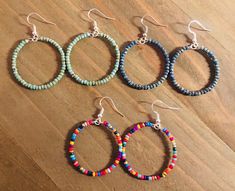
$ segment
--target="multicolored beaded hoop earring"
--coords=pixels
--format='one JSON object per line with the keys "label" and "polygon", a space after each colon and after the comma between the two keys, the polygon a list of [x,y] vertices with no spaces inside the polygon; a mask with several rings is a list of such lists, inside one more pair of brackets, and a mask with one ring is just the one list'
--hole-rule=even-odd
{"label": "multicolored beaded hoop earring", "polygon": [[[179,92],[185,95],[192,96],[197,96],[205,94],[212,90],[216,85],[218,83],[220,71],[219,62],[217,58],[215,57],[214,53],[207,49],[206,47],[202,46],[200,47],[197,41],[197,38],[196,33],[191,30],[191,24],[196,23],[200,26],[206,31],[210,31],[208,29],[203,26],[200,22],[196,20],[192,20],[188,25],[188,30],[193,36],[192,44],[186,46],[178,49],[174,54],[172,57],[171,62],[169,77],[171,82],[172,82],[173,87]],[[210,65],[213,69],[213,73],[211,73],[212,76],[211,81],[207,86],[199,90],[193,91],[191,91],[180,86],[180,84],[176,81],[174,73],[174,68],[176,61],[176,60],[183,52],[188,50],[195,50],[200,53],[206,57],[208,57],[210,62]]]}
{"label": "multicolored beaded hoop earring", "polygon": [[[108,35],[100,32],[97,23],[94,19],[90,17],[90,13],[93,11],[97,11],[99,13],[105,18],[109,19],[114,20],[114,18],[109,17],[102,13],[102,12],[95,8],[89,10],[88,14],[88,18],[93,22],[93,31],[80,34],[74,38],[70,44],[68,46],[66,52],[66,57],[67,69],[72,78],[79,83],[83,85],[89,86],[93,86],[102,85],[106,83],[113,78],[118,70],[119,65],[120,55],[119,48],[116,42]],[[81,79],[79,75],[74,72],[71,62],[70,57],[72,51],[74,46],[81,40],[87,38],[91,38],[91,37],[95,38],[99,38],[108,42],[110,45],[115,51],[115,56],[116,58],[114,66],[112,70],[108,75],[103,78],[99,80],[85,80]]]}
{"label": "multicolored beaded hoop earring", "polygon": [[[138,179],[143,180],[159,180],[162,178],[167,176],[169,172],[173,169],[176,163],[177,159],[177,152],[175,139],[172,134],[171,134],[167,128],[162,128],[161,125],[160,120],[160,116],[158,112],[154,111],[153,107],[156,102],[159,102],[165,105],[167,109],[173,109],[175,110],[180,108],[178,108],[170,107],[163,102],[159,100],[157,100],[152,103],[152,108],[153,112],[157,115],[156,121],[154,123],[150,122],[146,122],[135,124],[133,128],[126,134],[123,140],[123,144],[122,159],[124,163],[124,166],[128,171],[131,175]],[[134,170],[128,162],[126,156],[126,147],[130,137],[137,131],[140,129],[144,128],[145,127],[149,127],[159,131],[163,133],[168,138],[172,145],[172,151],[171,158],[167,167],[161,174],[157,175],[143,175]]]}
{"label": "multicolored beaded hoop earring", "polygon": [[[163,46],[157,41],[152,39],[147,39],[148,26],[145,25],[143,21],[144,21],[144,18],[148,16],[152,18],[159,26],[163,26],[166,27],[166,25],[163,25],[161,24],[155,19],[151,16],[147,15],[145,15],[141,18],[141,22],[144,27],[144,32],[141,37],[137,40],[131,41],[124,49],[121,53],[120,60],[120,65],[119,70],[120,68],[120,73],[127,85],[133,88],[140,90],[149,90],[159,86],[161,84],[165,81],[168,75],[169,71],[170,61],[169,56],[167,52]],[[159,80],[149,84],[145,85],[138,84],[129,79],[128,75],[126,73],[124,65],[125,65],[125,58],[127,53],[129,49],[136,45],[142,45],[144,44],[151,45],[161,52],[162,55],[165,63],[164,67],[164,71],[162,75],[159,78]]]}
{"label": "multicolored beaded hoop earring", "polygon": [[[65,57],[64,52],[60,45],[56,42],[50,38],[46,37],[39,36],[36,29],[36,25],[29,21],[30,16],[35,15],[42,19],[44,22],[55,25],[57,24],[48,21],[37,13],[33,12],[27,16],[27,21],[29,25],[32,25],[32,38],[21,40],[20,42],[14,50],[12,56],[12,68],[13,74],[18,82],[23,86],[31,90],[43,90],[48,89],[52,87],[58,83],[62,78],[65,72],[66,67],[65,62]],[[48,43],[59,52],[61,61],[61,68],[57,76],[51,81],[47,83],[40,85],[36,85],[28,82],[23,79],[19,73],[17,66],[17,61],[18,55],[22,48],[27,44],[31,42],[36,42],[38,41]]]}
{"label": "multicolored beaded hoop earring", "polygon": [[[121,159],[122,151],[122,141],[121,137],[119,133],[110,123],[106,121],[102,121],[102,117],[103,115],[104,109],[101,104],[104,99],[109,99],[111,102],[114,110],[120,114],[121,116],[125,116],[120,112],[119,112],[111,98],[106,96],[101,98],[99,104],[101,108],[101,109],[96,119],[90,119],[80,125],[79,126],[79,127],[75,129],[71,137],[69,144],[68,153],[69,151],[69,157],[74,167],[80,172],[88,176],[102,176],[108,174],[106,173],[111,173],[112,170],[117,167]],[[111,164],[108,168],[98,171],[94,171],[88,170],[82,167],[77,160],[75,154],[74,149],[74,145],[76,138],[81,132],[82,130],[91,125],[101,126],[108,129],[114,133],[118,146],[118,153],[116,159],[115,159],[113,164]]]}

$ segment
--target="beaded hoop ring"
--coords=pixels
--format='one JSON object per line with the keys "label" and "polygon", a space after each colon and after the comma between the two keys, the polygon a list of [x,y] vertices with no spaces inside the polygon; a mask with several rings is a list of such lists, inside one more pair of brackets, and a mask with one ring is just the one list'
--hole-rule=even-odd
{"label": "beaded hoop ring", "polygon": [[[34,90],[43,90],[48,89],[52,87],[58,83],[62,78],[65,72],[66,67],[65,62],[65,57],[64,52],[60,45],[58,43],[51,39],[47,37],[38,37],[35,41],[28,39],[21,40],[20,42],[14,50],[13,52],[12,59],[12,67],[13,73],[16,79],[20,84],[29,89]],[[42,85],[36,85],[28,82],[23,79],[19,73],[17,67],[17,61],[18,55],[22,48],[27,44],[31,42],[35,42],[38,41],[49,43],[53,47],[60,53],[61,63],[61,68],[59,74],[51,81]]]}
{"label": "beaded hoop ring", "polygon": [[[177,91],[185,95],[193,96],[197,96],[208,93],[210,91],[215,87],[218,82],[219,78],[220,71],[218,59],[215,56],[213,52],[204,47],[196,47],[196,48],[189,46],[185,46],[176,51],[172,57],[171,62],[169,77],[172,84]],[[211,74],[213,78],[210,83],[205,87],[200,90],[195,91],[191,91],[184,88],[179,85],[175,78],[174,71],[174,66],[176,62],[176,60],[184,51],[188,51],[186,50],[196,50],[209,58],[210,62],[211,60],[210,64],[213,68],[214,73],[212,74]]]}
{"label": "beaded hoop ring", "polygon": [[[88,176],[102,176],[108,174],[106,173],[111,173],[111,172],[119,163],[121,159],[122,153],[122,142],[121,137],[119,133],[116,129],[111,126],[111,124],[106,121],[101,122],[97,122],[97,120],[92,120],[92,119],[85,122],[77,128],[74,131],[71,137],[71,138],[68,150],[69,154],[69,157],[74,167],[80,172]],[[76,138],[79,134],[85,127],[89,126],[91,125],[102,126],[107,128],[113,132],[116,138],[118,145],[118,155],[115,160],[114,163],[107,168],[99,171],[91,171],[84,168],[80,165],[76,158],[74,151],[74,145]]]}
{"label": "beaded hoop ring", "polygon": [[[149,90],[159,86],[161,84],[165,81],[168,75],[169,71],[170,61],[169,56],[164,47],[158,42],[154,40],[150,39],[145,39],[145,41],[143,42],[139,42],[139,40],[136,40],[131,42],[126,46],[121,54],[120,59],[120,71],[121,75],[127,84],[129,86],[136,89],[141,90]],[[143,43],[151,45],[155,47],[160,50],[160,51],[163,55],[165,61],[164,70],[163,74],[160,76],[159,80],[149,84],[145,85],[138,84],[129,79],[128,75],[126,73],[124,65],[125,63],[125,57],[129,49],[134,46],[138,44],[145,44]]]}
{"label": "beaded hoop ring", "polygon": [[[106,83],[115,76],[116,72],[118,71],[120,56],[119,48],[115,41],[108,35],[106,34],[94,31],[98,33],[94,33],[96,34],[88,32],[83,34],[81,34],[74,38],[72,42],[69,45],[66,51],[66,57],[67,69],[72,78],[82,85],[90,86],[94,86],[101,85]],[[116,59],[115,62],[113,69],[108,75],[103,78],[99,80],[84,80],[80,78],[78,74],[75,73],[71,64],[70,56],[73,48],[80,40],[87,38],[89,38],[90,37],[97,37],[101,39],[106,40],[110,44],[113,49],[114,47]]]}
{"label": "beaded hoop ring", "polygon": [[[134,126],[125,136],[123,140],[123,144],[122,159],[124,163],[125,168],[127,169],[129,173],[138,179],[143,180],[159,180],[163,177],[166,177],[169,172],[173,169],[175,165],[177,160],[177,156],[176,143],[174,138],[169,131],[165,128],[161,129],[160,127],[156,127],[156,125],[150,122],[146,122],[142,123],[139,123]],[[170,141],[172,145],[172,154],[168,167],[159,175],[143,175],[139,173],[132,168],[128,162],[126,158],[126,146],[129,139],[132,135],[133,134],[140,129],[147,126],[159,130],[167,136]]]}

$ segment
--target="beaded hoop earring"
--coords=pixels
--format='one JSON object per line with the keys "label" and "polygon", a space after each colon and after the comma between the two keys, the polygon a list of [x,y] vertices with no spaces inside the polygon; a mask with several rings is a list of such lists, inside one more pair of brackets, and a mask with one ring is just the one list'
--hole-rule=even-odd
{"label": "beaded hoop earring", "polygon": [[[65,57],[64,52],[60,45],[58,43],[51,39],[47,37],[39,37],[39,36],[36,29],[36,25],[30,22],[29,20],[30,16],[35,15],[36,15],[41,18],[44,22],[55,25],[56,24],[49,21],[48,21],[38,14],[34,12],[31,12],[27,17],[27,22],[33,27],[32,34],[32,38],[21,40],[14,50],[12,56],[12,68],[13,74],[18,82],[23,86],[31,90],[43,90],[48,89],[52,87],[58,83],[62,78],[65,72],[66,67],[65,62]],[[61,67],[60,71],[56,77],[51,81],[41,85],[38,85],[30,83],[24,80],[19,73],[17,66],[17,61],[18,55],[22,48],[27,44],[31,42],[39,42],[37,41],[48,43],[59,52],[61,61]]]}
{"label": "beaded hoop earring", "polygon": [[[117,44],[109,35],[99,32],[99,27],[98,29],[97,23],[94,19],[90,17],[90,13],[93,11],[97,11],[98,12],[105,18],[109,19],[114,20],[114,18],[109,17],[103,14],[102,12],[95,8],[92,9],[88,11],[88,17],[93,23],[93,30],[94,31],[81,34],[75,37],[72,41],[68,46],[66,52],[66,60],[67,68],[68,72],[73,79],[79,83],[83,85],[89,86],[93,86],[102,85],[106,83],[113,78],[118,70],[119,65],[120,55],[119,48]],[[85,80],[81,79],[79,75],[74,72],[71,62],[70,58],[73,48],[79,41],[84,39],[87,38],[91,38],[91,37],[95,38],[99,38],[108,42],[110,45],[115,51],[115,62],[112,71],[107,75],[101,79],[99,80]]]}
{"label": "beaded hoop earring", "polygon": [[[170,107],[163,102],[159,100],[157,100],[152,103],[152,109],[153,111],[157,116],[155,123],[150,122],[146,122],[135,124],[133,128],[126,134],[123,140],[123,146],[122,159],[124,163],[124,166],[131,175],[138,179],[143,180],[159,180],[162,178],[166,177],[168,174],[174,167],[176,163],[177,159],[177,152],[175,139],[172,134],[171,134],[167,128],[162,128],[160,122],[160,115],[155,111],[153,109],[154,104],[158,101],[159,102],[166,105],[167,107],[167,109],[173,109],[175,110],[180,108],[178,108]],[[126,155],[126,147],[130,137],[137,131],[140,129],[144,128],[145,127],[150,127],[156,130],[158,130],[166,136],[170,142],[172,146],[171,152],[172,150],[171,158],[167,167],[161,174],[157,175],[143,175],[133,169],[127,160]]]}
{"label": "beaded hoop earring", "polygon": [[[159,26],[163,26],[166,27],[166,25],[163,25],[161,24],[155,19],[151,16],[147,15],[145,15],[141,18],[141,22],[144,27],[145,27],[144,32],[140,38],[129,43],[124,49],[121,53],[120,60],[120,65],[119,70],[120,68],[120,73],[127,85],[133,88],[140,90],[149,90],[159,86],[161,84],[165,81],[168,75],[169,71],[170,61],[169,56],[167,52],[163,46],[157,41],[152,39],[147,39],[148,26],[145,25],[144,22],[143,23],[145,17],[148,16],[152,18]],[[163,56],[165,64],[164,65],[164,70],[163,74],[158,78],[160,79],[152,83],[145,85],[138,84],[129,79],[128,75],[126,73],[124,65],[125,65],[125,57],[129,49],[136,45],[144,45],[142,44],[147,44],[152,46],[159,50],[160,52]]]}
{"label": "beaded hoop earring", "polygon": [[[220,73],[219,62],[217,58],[215,57],[214,53],[209,50],[205,47],[203,46],[199,47],[199,45],[197,41],[197,38],[196,33],[191,30],[191,25],[192,23],[196,23],[204,29],[204,30],[209,31],[208,29],[203,26],[200,22],[196,20],[192,20],[188,25],[188,28],[189,32],[193,34],[193,37],[192,44],[188,45],[177,50],[173,55],[171,61],[169,77],[172,85],[179,93],[190,96],[197,96],[205,94],[212,90],[216,85],[218,82]],[[209,84],[205,87],[199,90],[193,91],[191,91],[180,86],[180,84],[176,81],[174,73],[174,67],[176,63],[176,59],[185,51],[187,51],[188,50],[195,50],[203,55],[208,58],[209,58],[210,62],[209,64],[213,67],[213,74],[211,74],[212,78],[213,78]]]}
{"label": "beaded hoop earring", "polygon": [[[69,144],[68,153],[69,151],[69,157],[74,167],[80,172],[88,176],[102,176],[108,174],[106,173],[111,173],[112,170],[117,167],[121,159],[122,151],[122,141],[120,133],[108,122],[106,121],[102,121],[101,119],[103,115],[104,109],[102,106],[101,101],[102,103],[103,99],[108,99],[110,100],[115,111],[119,113],[122,116],[124,116],[121,112],[120,113],[114,104],[113,100],[109,97],[104,97],[100,99],[100,105],[101,109],[96,119],[92,119],[88,120],[81,125],[80,124],[78,128],[76,128],[72,134]],[[96,171],[87,170],[80,165],[76,158],[74,150],[74,146],[76,138],[81,132],[82,130],[91,125],[101,126],[106,128],[113,132],[114,136],[115,135],[118,146],[118,154],[114,161],[113,165],[112,163],[108,168],[102,170]]]}

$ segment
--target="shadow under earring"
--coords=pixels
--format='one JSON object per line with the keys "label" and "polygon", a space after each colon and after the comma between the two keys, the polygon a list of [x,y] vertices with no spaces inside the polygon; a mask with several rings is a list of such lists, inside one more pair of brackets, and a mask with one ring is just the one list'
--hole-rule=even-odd
{"label": "shadow under earring", "polygon": [[[141,18],[141,22],[145,29],[144,34],[143,32],[142,37],[137,40],[132,41],[124,47],[123,51],[121,52],[120,61],[120,65],[119,67],[120,73],[127,85],[135,89],[142,90],[149,90],[159,86],[160,85],[165,81],[168,75],[169,71],[170,61],[169,56],[167,52],[163,46],[157,41],[152,39],[148,39],[147,36],[148,28],[143,22],[145,17],[149,15],[145,15]],[[146,85],[138,84],[134,82],[130,79],[126,73],[125,68],[125,58],[127,53],[129,49],[136,45],[142,45],[144,44],[151,45],[151,46],[156,48],[163,56],[164,62],[164,70],[163,74],[159,77],[159,80]],[[165,25],[159,24],[159,22],[151,16],[150,17],[160,26],[167,26]]]}
{"label": "shadow under earring", "polygon": [[[122,151],[122,141],[120,133],[107,121],[102,121],[102,120],[104,109],[101,104],[104,99],[108,99],[110,100],[115,111],[119,113],[121,116],[125,116],[120,112],[119,112],[115,105],[113,101],[110,97],[102,97],[99,104],[101,108],[101,109],[96,119],[90,119],[83,123],[77,128],[76,128],[72,134],[69,144],[68,153],[69,151],[69,158],[71,161],[74,167],[80,172],[88,176],[102,176],[108,174],[106,173],[111,173],[112,170],[118,166],[121,159]],[[108,167],[108,168],[98,171],[94,171],[88,170],[82,167],[77,160],[75,155],[74,148],[75,141],[78,135],[86,128],[91,125],[100,126],[101,126],[106,128],[111,131],[115,135],[118,146],[118,152],[117,156],[114,161],[115,162]]]}
{"label": "shadow under earring", "polygon": [[[188,28],[189,32],[193,34],[193,37],[192,44],[186,46],[178,49],[173,55],[171,59],[169,78],[174,88],[180,93],[190,96],[199,96],[207,93],[213,89],[217,84],[219,79],[220,71],[219,62],[217,58],[215,57],[214,53],[209,50],[206,47],[198,45],[196,33],[191,30],[191,25],[192,23],[196,23],[200,26],[205,30],[208,31],[200,22],[196,20],[192,20],[188,25]],[[177,58],[184,52],[188,50],[195,50],[208,58],[210,62],[209,64],[213,69],[211,73],[211,80],[207,86],[199,90],[193,91],[188,90],[183,87],[176,81],[174,73],[174,67],[176,63]]]}
{"label": "shadow under earring", "polygon": [[[88,17],[93,23],[93,31],[84,33],[77,36],[76,36],[68,46],[66,52],[66,60],[67,68],[68,72],[73,79],[79,83],[83,85],[89,86],[93,86],[102,85],[106,83],[113,78],[118,70],[119,64],[120,55],[119,48],[116,42],[108,35],[100,32],[97,23],[94,19],[90,17],[90,13],[93,11],[97,11],[98,12],[105,18],[114,20],[114,18],[109,17],[103,14],[102,12],[95,8],[92,9],[88,11]],[[74,72],[73,67],[71,63],[71,59],[70,59],[73,48],[78,42],[87,38],[99,38],[108,42],[110,45],[115,51],[115,62],[112,71],[107,75],[101,79],[99,80],[89,80],[81,79],[79,75]]]}
{"label": "shadow under earring", "polygon": [[[131,175],[138,179],[143,180],[151,180],[149,181],[155,180],[159,180],[167,176],[169,172],[173,169],[176,163],[177,159],[177,152],[175,139],[174,137],[167,128],[165,128],[161,127],[160,118],[160,116],[158,112],[154,111],[153,107],[156,102],[160,102],[160,103],[165,105],[167,109],[171,109],[175,110],[180,108],[178,108],[170,107],[163,102],[159,100],[157,100],[152,103],[152,110],[157,116],[155,122],[146,122],[135,124],[133,128],[126,134],[123,140],[123,147],[122,158],[124,165],[124,166]],[[126,151],[127,144],[131,136],[136,132],[145,127],[149,127],[154,129],[162,133],[167,137],[170,142],[172,146],[171,151],[171,155],[167,167],[161,174],[157,175],[143,175],[133,169],[127,160]]]}
{"label": "shadow under earring", "polygon": [[[48,89],[52,87],[58,83],[62,78],[65,72],[66,67],[65,62],[65,57],[64,52],[62,48],[58,43],[51,39],[47,37],[39,36],[36,29],[36,25],[30,22],[29,20],[30,16],[35,15],[36,15],[41,18],[44,22],[51,24],[55,24],[49,21],[48,21],[38,14],[34,12],[31,12],[27,17],[27,21],[31,26],[32,24],[32,38],[21,40],[14,50],[12,56],[12,68],[13,74],[18,82],[23,86],[31,90],[43,90]],[[41,85],[38,85],[30,83],[23,79],[20,74],[17,67],[17,61],[18,55],[24,46],[30,43],[38,42],[38,41],[47,43],[52,46],[55,50],[59,52],[60,56],[61,66],[60,70],[57,76],[51,81]]]}

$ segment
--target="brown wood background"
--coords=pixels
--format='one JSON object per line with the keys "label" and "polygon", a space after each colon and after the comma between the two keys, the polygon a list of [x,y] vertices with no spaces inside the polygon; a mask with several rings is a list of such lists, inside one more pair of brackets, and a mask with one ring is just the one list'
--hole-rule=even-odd
{"label": "brown wood background", "polygon": [[[0,191],[15,190],[23,191],[50,190],[129,190],[178,190],[182,191],[195,190],[221,190],[230,191],[235,190],[235,101],[234,97],[235,93],[235,53],[235,2],[231,0],[185,0],[130,0],[108,1],[90,0],[86,1],[58,0],[30,0],[0,0],[0,164]],[[12,77],[9,68],[10,64],[11,52],[20,39],[29,37],[29,29],[26,23],[26,15],[33,11],[56,23],[57,27],[39,22],[36,18],[31,20],[37,24],[39,34],[50,37],[65,47],[75,35],[89,31],[90,24],[86,19],[86,10],[94,7],[98,8],[106,14],[116,18],[115,22],[93,15],[97,19],[100,29],[114,38],[121,48],[127,41],[135,39],[140,32],[140,16],[147,13],[170,27],[166,28],[158,27],[147,22],[149,26],[149,37],[159,40],[169,52],[178,47],[185,45],[191,37],[187,31],[187,23],[192,19],[197,19],[213,31],[208,32],[197,30],[199,42],[215,52],[221,64],[221,78],[216,89],[205,95],[198,97],[189,97],[179,94],[171,88],[167,82],[157,88],[150,91],[138,91],[123,84],[121,79],[117,76],[106,85],[98,87],[87,87],[77,84],[66,75],[58,85],[51,89],[44,91],[30,91],[17,84]],[[109,104],[104,103],[105,109],[104,119],[108,119],[122,134],[135,123],[149,120],[150,106],[147,102],[151,102],[157,98],[171,105],[180,107],[181,111],[173,111],[157,108],[161,115],[162,122],[176,136],[179,153],[179,158],[177,166],[168,177],[158,182],[139,181],[129,176],[120,166],[110,174],[103,177],[87,177],[75,171],[68,162],[65,152],[68,136],[70,132],[78,122],[91,118],[97,111],[97,97],[105,95],[112,97],[120,110],[127,116],[122,118],[112,110]],[[154,173],[161,169],[167,156],[167,144],[156,133],[149,129],[144,129],[131,139],[127,149],[128,159],[140,173]],[[55,51],[47,45],[42,43],[32,43],[21,52],[19,59],[19,69],[23,77],[31,82],[40,84],[51,79],[58,69]],[[82,165],[90,169],[97,170],[107,165],[112,158],[113,146],[113,136],[101,128],[90,127],[81,134],[77,143],[78,157]],[[76,70],[83,78],[96,79],[106,74],[111,66],[111,58],[109,49],[104,42],[97,39],[87,39],[77,45],[72,57]],[[134,47],[128,54],[126,62],[126,68],[130,77],[138,83],[147,83],[155,80],[160,70],[160,59],[154,50],[147,46]],[[176,67],[176,77],[184,86],[193,89],[199,88],[206,84],[210,74],[208,65],[203,57],[192,50],[181,56]]]}

